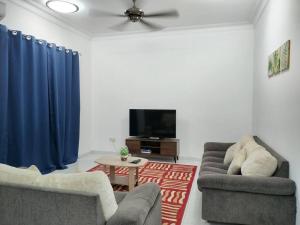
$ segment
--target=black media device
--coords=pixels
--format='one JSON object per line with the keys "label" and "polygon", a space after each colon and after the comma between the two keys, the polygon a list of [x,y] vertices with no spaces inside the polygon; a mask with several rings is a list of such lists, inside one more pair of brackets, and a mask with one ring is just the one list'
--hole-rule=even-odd
{"label": "black media device", "polygon": [[132,161],[129,163],[137,164],[142,161],[140,160],[142,159],[137,159]]}
{"label": "black media device", "polygon": [[129,135],[132,136],[150,138],[176,138],[176,110],[171,110],[149,109],[129,109]]}

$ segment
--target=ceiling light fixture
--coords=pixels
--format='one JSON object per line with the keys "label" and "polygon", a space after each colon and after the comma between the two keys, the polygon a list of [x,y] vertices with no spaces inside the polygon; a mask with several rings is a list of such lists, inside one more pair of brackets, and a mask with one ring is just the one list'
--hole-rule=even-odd
{"label": "ceiling light fixture", "polygon": [[79,9],[79,7],[75,4],[67,1],[57,0],[50,0],[46,2],[46,6],[51,9],[57,12],[62,13],[73,13],[78,11]]}

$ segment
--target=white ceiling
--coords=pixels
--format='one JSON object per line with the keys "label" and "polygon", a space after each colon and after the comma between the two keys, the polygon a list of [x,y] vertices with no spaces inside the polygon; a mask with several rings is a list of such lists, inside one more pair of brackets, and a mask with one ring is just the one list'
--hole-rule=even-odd
{"label": "white ceiling", "polygon": [[[167,29],[183,29],[189,27],[204,27],[226,25],[249,24],[253,22],[253,20],[263,1],[261,0],[137,0],[137,6],[143,9],[146,12],[144,13],[170,9],[176,9],[179,11],[180,17],[176,19],[163,19],[153,18],[147,20],[149,21],[167,27]],[[68,24],[81,31],[93,36],[98,36],[112,34],[122,34],[122,32],[118,32],[110,29],[109,27],[122,22],[127,18],[101,17],[93,17],[88,14],[91,9],[96,9],[108,11],[116,13],[123,13],[132,4],[130,0],[67,0],[80,6],[80,11],[76,13],[67,15],[56,13],[48,9],[45,5],[46,0],[24,0],[27,2],[49,13]],[[137,32],[146,30],[141,24],[135,23],[131,23],[124,32]]]}

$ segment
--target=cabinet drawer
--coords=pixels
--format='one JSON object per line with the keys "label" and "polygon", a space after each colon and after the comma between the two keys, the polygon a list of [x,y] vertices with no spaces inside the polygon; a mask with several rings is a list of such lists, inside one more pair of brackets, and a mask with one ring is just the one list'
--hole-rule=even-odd
{"label": "cabinet drawer", "polygon": [[161,143],[161,147],[160,151],[161,155],[174,156],[178,155],[177,154],[177,143],[171,142],[163,142]]}
{"label": "cabinet drawer", "polygon": [[138,141],[134,141],[128,140],[126,141],[126,145],[128,148],[130,153],[140,153],[140,142]]}

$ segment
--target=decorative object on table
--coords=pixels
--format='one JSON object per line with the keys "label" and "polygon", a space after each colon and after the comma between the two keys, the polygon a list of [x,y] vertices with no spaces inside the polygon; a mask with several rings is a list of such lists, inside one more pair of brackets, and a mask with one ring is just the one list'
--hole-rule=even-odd
{"label": "decorative object on table", "polygon": [[[138,185],[141,185],[145,183],[152,182],[157,183],[161,187],[162,199],[162,224],[167,225],[180,225],[181,223],[192,186],[194,178],[197,168],[197,166],[168,163],[149,162],[142,167],[139,167],[138,172]],[[128,176],[129,171],[123,167],[115,167],[115,176]],[[104,165],[100,164],[93,168],[88,171],[89,172],[101,170],[109,174],[109,169]],[[126,186],[118,185],[113,185],[114,191],[126,191],[128,190]]]}
{"label": "decorative object on table", "polygon": [[290,40],[286,42],[281,46],[281,47],[276,50],[269,56],[268,69],[268,76],[271,77],[275,75],[279,74],[279,73],[289,69],[290,63],[290,47],[291,43]]}
{"label": "decorative object on table", "polygon": [[120,151],[121,159],[122,161],[126,161],[129,155],[129,151],[127,146],[123,146],[125,147],[121,147]]}

